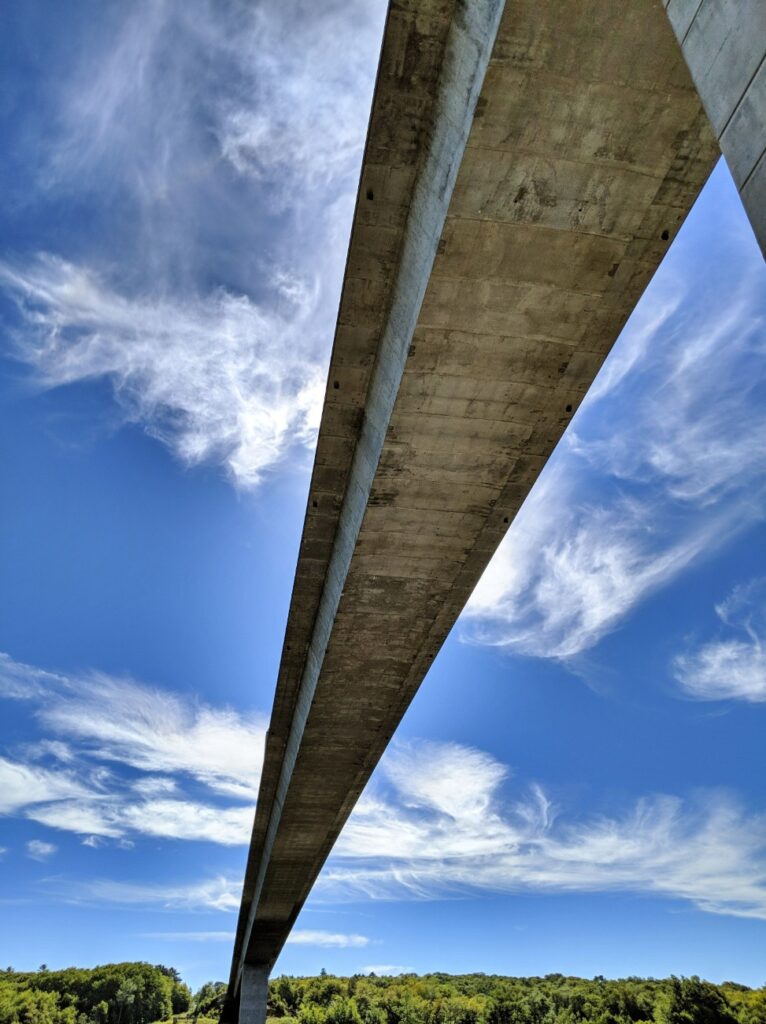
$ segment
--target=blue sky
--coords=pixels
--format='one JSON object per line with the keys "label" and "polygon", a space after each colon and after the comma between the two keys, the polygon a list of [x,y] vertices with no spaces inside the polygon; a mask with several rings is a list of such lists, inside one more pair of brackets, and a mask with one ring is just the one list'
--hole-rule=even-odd
{"label": "blue sky", "polygon": [[[6,11],[2,40],[0,208],[0,708],[0,961],[20,969],[135,958],[174,964],[192,984],[227,976],[238,897],[295,560],[384,13],[383,3],[83,2],[74,8],[34,0]],[[764,382],[766,269],[724,164],[720,164],[440,655],[341,838],[277,966],[278,972],[434,970],[603,975],[690,973],[763,985],[766,942],[766,608],[766,386]]]}

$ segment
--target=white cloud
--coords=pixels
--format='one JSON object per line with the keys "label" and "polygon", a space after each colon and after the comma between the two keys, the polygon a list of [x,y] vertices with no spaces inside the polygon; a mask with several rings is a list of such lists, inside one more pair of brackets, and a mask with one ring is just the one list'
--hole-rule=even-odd
{"label": "white cloud", "polygon": [[[367,946],[370,940],[365,936],[356,934],[336,933],[312,930],[294,929],[290,934],[287,940],[287,944],[316,946],[330,948],[355,948]],[[234,933],[226,931],[192,931],[190,932],[171,932],[149,933],[145,937],[177,942],[234,942]]]}
{"label": "white cloud", "polygon": [[367,946],[370,941],[368,937],[358,934],[336,933],[320,930],[294,929],[287,938],[287,943],[295,945],[305,945],[332,948],[355,948]]}
{"label": "white cloud", "polygon": [[[0,813],[21,813],[42,825],[83,835],[85,844],[96,847],[106,838],[124,844],[131,834],[238,845],[248,843],[262,760],[265,729],[264,718],[204,705],[189,698],[98,673],[84,673],[76,677],[42,672],[4,657],[0,662],[0,688],[7,673],[13,685],[5,688],[5,696],[30,700],[41,725],[67,741],[43,739],[27,748],[32,764],[0,758]],[[190,782],[204,787],[211,799],[191,798],[183,789]],[[48,758],[58,766],[54,771],[38,762]]]}
{"label": "white cloud", "polygon": [[484,753],[455,744],[420,743],[399,745],[389,751],[381,764],[381,774],[391,782],[401,803],[402,812],[389,817],[391,807],[373,793],[362,798],[340,836],[334,851],[338,856],[389,856],[393,858],[428,857],[430,850],[434,857],[472,857],[494,852],[507,836],[507,830],[493,806],[494,794],[506,775],[506,768]]}
{"label": "white cloud", "polygon": [[570,428],[548,464],[474,592],[462,620],[462,639],[541,657],[571,659],[612,632],[641,601],[727,541],[736,531],[761,518],[766,480],[766,412],[757,394],[766,355],[763,309],[766,302],[766,269],[752,237],[728,222],[744,217],[732,186],[729,210],[702,209],[699,217],[728,217],[718,235],[720,265],[700,267],[695,237],[682,234],[638,306]]}
{"label": "white cloud", "polygon": [[[376,782],[355,809],[319,879],[313,899],[332,902],[365,899],[434,899],[456,894],[525,892],[632,892],[686,901],[704,912],[766,919],[766,815],[747,812],[728,792],[704,791],[688,799],[659,794],[634,800],[616,814],[576,814],[556,805],[539,785],[516,785],[516,794],[508,797],[509,770],[488,754],[456,744],[396,744],[386,755]],[[196,909],[236,910],[242,882],[223,876],[178,886],[158,884],[142,885],[102,880],[67,888],[70,898],[99,902]],[[342,948],[362,947],[370,941],[365,935],[298,928],[291,937],[293,943]],[[196,829],[196,809],[190,806],[188,819],[181,813],[179,831]],[[177,808],[163,808],[157,815],[175,819]],[[127,826],[117,810],[115,831]],[[58,811],[74,805],[51,805]]]}
{"label": "white cloud", "polygon": [[676,656],[672,666],[674,676],[686,694],[700,700],[736,699],[753,703],[766,702],[766,580],[758,579],[745,586],[737,587],[726,600],[715,608],[720,621],[736,635],[710,641]]}
{"label": "white cloud", "polygon": [[682,299],[688,293],[677,279],[673,287],[657,292],[656,285],[652,284],[650,293],[639,301],[614,347],[588,391],[588,402],[592,403],[617,391],[628,375],[635,370],[639,372],[643,363],[650,355],[650,348],[655,337],[662,331],[671,327],[674,318],[682,307]]}
{"label": "white cloud", "polygon": [[51,104],[60,107],[35,152],[34,166],[46,165],[38,187],[46,198],[76,195],[97,227],[76,255],[28,253],[0,266],[0,284],[18,305],[14,353],[33,368],[37,382],[47,388],[103,378],[110,381],[124,417],[140,424],[190,466],[207,460],[224,466],[238,486],[253,487],[289,453],[313,447],[324,388],[324,369],[331,342],[385,7],[383,2],[256,5],[195,0],[179,5],[140,0],[103,24],[96,20],[84,59],[67,80],[58,80]]}
{"label": "white cloud", "polygon": [[[282,204],[293,204],[295,188],[308,190],[310,194],[336,189],[339,182],[347,183],[358,168],[368,120],[371,76],[382,32],[384,4],[341,3],[332,1],[309,13],[304,5],[298,18],[290,2],[280,9],[255,8],[250,26],[250,71],[257,83],[259,103],[228,105],[219,130],[221,153],[242,173],[249,173],[270,184]],[[293,37],[286,47],[285,32]]]}
{"label": "white cloud", "polygon": [[763,648],[763,641],[758,638],[747,642],[735,640],[712,642],[703,646],[693,653],[678,656],[674,666],[675,676],[685,691],[698,699],[715,700],[731,698],[755,702],[766,702],[766,653]]}
{"label": "white cloud", "polygon": [[90,790],[70,773],[57,771],[51,771],[37,766],[20,763],[0,756],[0,814],[16,813],[21,808],[54,800],[61,800],[87,796]]}
{"label": "white cloud", "polygon": [[58,847],[54,844],[40,840],[35,839],[27,842],[26,847],[28,856],[33,859],[39,861],[46,861],[57,851]]}
{"label": "white cloud", "polygon": [[568,659],[595,645],[624,619],[638,602],[669,581],[729,531],[730,519],[694,524],[685,535],[674,540],[660,537],[645,524],[652,522],[653,512],[651,501],[621,496],[609,506],[576,501],[565,465],[560,462],[547,468],[514,521],[513,525],[473,593],[463,618],[463,639],[542,657]]}
{"label": "white cloud", "polygon": [[395,756],[384,762],[384,772],[409,806],[431,806],[455,819],[485,819],[490,808],[491,796],[506,776],[507,769],[485,753],[456,744],[421,742],[416,746],[411,744],[399,744]]}
{"label": "white cloud", "polygon": [[221,876],[185,884],[144,884],[105,880],[77,883],[60,887],[61,894],[74,901],[100,903],[117,906],[156,906],[168,909],[195,910],[213,910],[229,912],[238,910],[241,898],[242,880]]}
{"label": "white cloud", "polygon": [[62,89],[61,130],[48,174],[51,181],[75,183],[82,174],[95,178],[107,171],[149,208],[171,203],[185,207],[200,193],[200,178],[207,187],[218,185],[216,155],[242,175],[256,177],[267,190],[275,190],[290,207],[310,207],[318,195],[347,187],[359,164],[386,7],[383,2],[329,0],[321,5],[307,5],[300,0],[264,7],[235,3],[223,8],[210,0],[193,0],[180,6],[143,1],[130,8],[108,38],[101,39],[99,64],[87,60]]}
{"label": "white cloud", "polygon": [[373,965],[367,965],[360,968],[360,973],[365,974],[374,974],[380,976],[389,976],[410,973],[413,969],[407,966],[386,964],[377,964]]}
{"label": "white cloud", "polygon": [[250,800],[255,799],[259,782],[266,725],[262,715],[242,715],[231,710],[210,708],[168,692],[143,686],[129,679],[116,679],[97,672],[80,678],[63,699],[44,703],[39,713],[42,722],[56,732],[86,744],[91,752],[102,759],[127,764],[148,773],[168,772],[188,774],[220,793]]}
{"label": "white cloud", "polygon": [[175,780],[169,777],[157,776],[148,776],[150,777],[140,778],[133,783],[133,790],[147,796],[157,796],[163,794],[176,792],[177,784]]}
{"label": "white cloud", "polygon": [[25,266],[0,265],[0,284],[17,300],[24,317],[23,329],[15,333],[16,355],[35,368],[41,386],[49,388],[102,377],[110,379],[126,418],[143,424],[149,432],[172,448],[184,463],[191,465],[210,460],[222,462],[239,484],[252,487],[294,444],[313,446],[324,392],[324,372],[302,344],[317,309],[314,295],[294,285],[288,293],[282,285],[282,310],[263,310],[246,297],[222,290],[201,298],[170,299],[160,296],[129,297],[115,291],[93,271],[44,254]]}
{"label": "white cloud", "polygon": [[117,816],[123,830],[171,838],[213,842],[225,845],[247,845],[252,830],[254,806],[221,807],[189,801],[167,800],[150,800],[143,803],[124,806],[118,810]]}
{"label": "white cloud", "polygon": [[0,698],[25,700],[40,698],[64,681],[63,677],[24,663],[17,662],[6,653],[0,652]]}
{"label": "white cloud", "polygon": [[[545,892],[630,891],[684,900],[707,912],[766,919],[766,815],[747,814],[730,795],[709,791],[690,801],[663,795],[641,798],[617,816],[601,815],[579,820],[556,808],[538,785],[514,801],[502,800],[500,790],[506,769],[487,755],[449,743],[442,752],[432,743],[420,748],[412,745],[387,755],[388,767],[378,789],[352,816],[318,882],[317,899],[432,899],[455,893],[540,891]],[[461,756],[465,765],[467,796],[445,806],[443,782],[432,772],[435,757],[447,764],[452,785],[459,787]],[[477,756],[486,767],[476,773]]]}
{"label": "white cloud", "polygon": [[[47,673],[48,685],[25,693],[29,700],[32,692],[37,700],[36,712],[41,724],[68,741],[66,756],[71,760],[73,742],[79,745],[79,752],[104,761],[127,765],[150,775],[133,783],[144,795],[173,785],[173,779],[156,779],[158,773],[189,775],[218,793],[252,802],[257,796],[266,726],[264,715],[244,715],[228,709],[217,709],[159,688],[150,688],[128,678],[117,678],[92,671],[72,677]],[[0,663],[0,688],[8,675],[17,689],[28,675],[37,687],[41,670],[16,662],[5,655]],[[37,749],[61,756],[63,748],[37,745]],[[5,695],[15,696],[15,690]]]}
{"label": "white cloud", "polygon": [[[32,744],[28,744],[25,749],[27,755],[35,759],[44,759],[48,758],[66,764],[72,764],[76,759],[76,755],[68,744],[58,740],[44,739]],[[0,686],[2,686],[2,673],[0,669]],[[62,681],[61,677],[57,677],[58,682]],[[28,666],[17,666],[22,669]],[[0,658],[5,658],[5,655],[0,655]],[[43,697],[42,692],[38,696]]]}
{"label": "white cloud", "polygon": [[49,827],[94,836],[117,838],[129,833],[195,841],[208,841],[223,845],[247,845],[252,828],[253,806],[222,807],[188,800],[146,800],[137,802],[119,794],[114,798],[96,800],[62,801],[26,809],[26,816]]}
{"label": "white cloud", "polygon": [[62,800],[55,802],[25,808],[25,815],[39,824],[52,828],[87,835],[91,840],[90,845],[96,845],[92,838],[117,838],[124,834],[120,822],[111,820],[108,812],[98,799],[84,799],[78,800]]}

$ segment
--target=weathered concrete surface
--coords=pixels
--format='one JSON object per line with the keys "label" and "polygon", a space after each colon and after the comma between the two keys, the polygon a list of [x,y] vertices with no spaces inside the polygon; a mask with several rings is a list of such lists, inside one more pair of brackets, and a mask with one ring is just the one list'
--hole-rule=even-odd
{"label": "weathered concrete surface", "polygon": [[739,191],[742,201],[762,250],[766,255],[766,44],[766,3],[762,0],[664,0],[669,18],[680,43],[692,76]]}
{"label": "weathered concrete surface", "polygon": [[718,151],[660,0],[614,4],[596,0],[516,0],[506,5],[482,85],[485,57],[500,4],[461,0],[392,0],[387,23],[312,480],[270,730],[233,961],[229,1013],[233,1015],[243,963],[271,966],[343,824],[464,603],[571,417],[700,189]]}
{"label": "weathered concrete surface", "polygon": [[269,968],[245,964],[241,978],[238,1019],[242,1024],[265,1024],[267,1012]]}

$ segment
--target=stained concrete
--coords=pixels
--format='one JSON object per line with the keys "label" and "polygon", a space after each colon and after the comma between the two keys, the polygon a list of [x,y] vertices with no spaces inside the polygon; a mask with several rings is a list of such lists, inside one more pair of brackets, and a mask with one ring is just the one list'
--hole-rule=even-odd
{"label": "stained concrete", "polygon": [[728,164],[762,251],[766,254],[766,40],[766,4],[761,0],[665,0],[667,13],[678,39],[701,99]]}
{"label": "stained concrete", "polygon": [[229,986],[232,1016],[244,963],[271,967],[335,839],[456,618],[685,217],[718,155],[716,144],[660,0],[634,0],[628,5],[592,0],[520,0],[503,5],[465,0],[392,0],[386,27],[318,444],[276,692]]}

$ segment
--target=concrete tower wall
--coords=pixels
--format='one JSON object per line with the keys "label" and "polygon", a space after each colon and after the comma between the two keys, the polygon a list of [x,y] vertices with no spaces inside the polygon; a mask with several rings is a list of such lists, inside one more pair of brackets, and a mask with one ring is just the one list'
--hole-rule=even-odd
{"label": "concrete tower wall", "polygon": [[714,132],[728,164],[762,251],[766,250],[766,1],[755,0],[665,0],[667,12]]}

